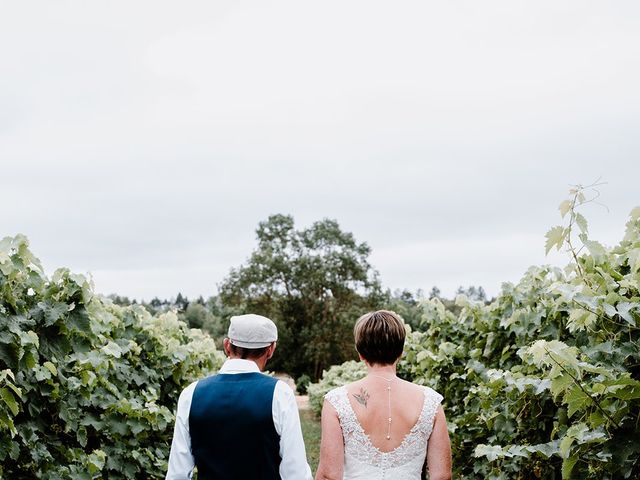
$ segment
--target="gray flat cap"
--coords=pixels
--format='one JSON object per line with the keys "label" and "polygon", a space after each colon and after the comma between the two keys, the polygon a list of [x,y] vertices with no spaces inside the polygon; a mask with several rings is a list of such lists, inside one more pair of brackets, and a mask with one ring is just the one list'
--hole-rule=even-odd
{"label": "gray flat cap", "polygon": [[252,314],[247,314],[231,317],[228,333],[228,337],[233,345],[240,347],[252,349],[256,349],[265,347],[276,341],[278,337],[276,324],[268,318],[260,315]]}

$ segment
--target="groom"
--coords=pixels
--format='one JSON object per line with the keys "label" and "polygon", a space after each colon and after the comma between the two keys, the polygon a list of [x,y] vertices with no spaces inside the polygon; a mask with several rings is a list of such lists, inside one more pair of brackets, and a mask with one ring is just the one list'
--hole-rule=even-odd
{"label": "groom", "polygon": [[198,470],[198,478],[202,480],[311,480],[311,472],[307,462],[296,401],[292,390],[287,384],[261,373],[276,349],[277,327],[271,320],[260,315],[249,314],[231,317],[228,338],[224,338],[224,350],[228,357],[218,374],[192,383],[181,394],[178,401],[176,420],[166,480],[183,480],[190,479],[195,465]]}

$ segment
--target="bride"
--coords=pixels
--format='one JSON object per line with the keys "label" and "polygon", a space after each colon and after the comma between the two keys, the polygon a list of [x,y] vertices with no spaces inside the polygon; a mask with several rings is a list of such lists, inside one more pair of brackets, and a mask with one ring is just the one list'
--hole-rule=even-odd
{"label": "bride", "polygon": [[426,469],[430,480],[447,480],[451,478],[451,451],[445,416],[441,404],[442,396],[430,388],[413,384],[396,377],[396,364],[402,353],[406,334],[403,322],[394,312],[381,310],[363,315],[356,323],[354,330],[356,348],[369,373],[363,379],[330,391],[325,397],[322,413],[322,432],[320,460],[315,480],[421,480]]}

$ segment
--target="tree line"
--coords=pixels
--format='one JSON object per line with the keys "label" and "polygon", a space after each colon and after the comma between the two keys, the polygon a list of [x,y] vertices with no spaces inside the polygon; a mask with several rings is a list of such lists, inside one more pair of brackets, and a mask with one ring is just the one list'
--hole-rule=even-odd
{"label": "tree line", "polygon": [[[155,298],[143,305],[153,314],[174,309],[190,327],[207,331],[219,344],[227,331],[229,318],[235,314],[250,312],[266,315],[277,323],[280,334],[277,351],[270,365],[273,370],[284,371],[296,378],[320,379],[323,369],[357,357],[353,347],[352,328],[356,319],[367,311],[383,308],[391,309],[400,314],[413,329],[421,329],[422,308],[421,299],[438,298],[455,314],[459,308],[453,299],[444,298],[436,286],[427,295],[422,291],[384,289],[378,273],[368,260],[372,249],[364,242],[358,242],[351,233],[343,231],[335,220],[325,219],[314,223],[307,228],[297,229],[292,216],[277,214],[260,223],[256,229],[257,245],[245,263],[233,269],[218,287],[218,293],[206,299],[201,296],[192,300],[179,293],[172,300]],[[470,286],[466,288],[461,287],[455,292],[484,303],[489,300],[483,287]],[[129,305],[137,302],[126,297],[111,295],[114,304]]]}

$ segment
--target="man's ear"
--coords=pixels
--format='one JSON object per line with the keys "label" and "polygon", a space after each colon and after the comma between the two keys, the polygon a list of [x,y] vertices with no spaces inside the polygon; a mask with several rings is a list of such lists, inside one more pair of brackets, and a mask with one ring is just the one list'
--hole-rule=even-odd
{"label": "man's ear", "polygon": [[223,347],[224,351],[228,358],[229,356],[230,358],[230,342],[229,338],[224,338],[223,343]]}
{"label": "man's ear", "polygon": [[270,346],[268,350],[267,360],[271,359],[275,351],[277,342],[274,341]]}

